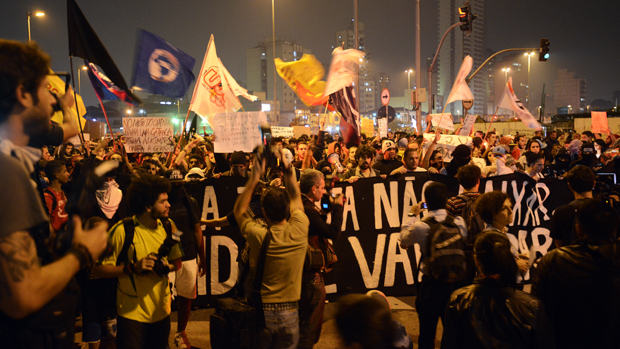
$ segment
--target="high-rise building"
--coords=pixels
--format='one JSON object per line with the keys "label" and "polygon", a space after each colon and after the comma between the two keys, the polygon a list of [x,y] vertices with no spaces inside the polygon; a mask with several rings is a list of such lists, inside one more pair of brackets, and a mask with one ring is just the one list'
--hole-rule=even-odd
{"label": "high-rise building", "polygon": [[[469,0],[471,13],[477,15],[477,19],[473,22],[471,34],[466,38],[458,27],[450,33],[444,42],[443,46],[439,53],[436,69],[438,75],[437,84],[433,89],[439,98],[436,98],[436,111],[441,111],[444,107],[443,101],[447,100],[455,79],[464,57],[468,55],[473,58],[473,68],[471,73],[481,65],[486,59],[486,29],[485,0]],[[438,4],[438,43],[450,26],[459,21],[458,12],[459,7],[463,6],[463,0],[440,0]],[[469,86],[474,96],[473,108],[468,113],[482,115],[486,112],[488,101],[488,75],[480,72],[469,82]],[[459,115],[463,115],[462,105],[459,101],[449,104],[444,111],[452,113],[455,121],[459,121]]]}
{"label": "high-rise building", "polygon": [[[526,105],[527,87],[527,57],[523,57],[523,53],[519,52],[520,53],[506,54],[494,58],[493,73],[494,77],[493,81],[494,89],[494,107],[497,107],[503,96],[507,80],[512,78],[512,84],[515,95],[520,99],[524,106]],[[514,113],[510,110],[500,109],[498,115],[511,115]]]}
{"label": "high-rise building", "polygon": [[557,107],[567,107],[567,109],[569,114],[583,113],[586,111],[586,80],[577,78],[575,77],[575,73],[570,71],[567,69],[559,69],[557,77],[554,83],[554,100]]}
{"label": "high-rise building", "polygon": [[371,74],[370,63],[370,55],[366,49],[365,44],[364,24],[361,22],[358,23],[358,41],[359,47],[355,47],[355,35],[354,22],[352,21],[348,28],[344,30],[336,32],[335,37],[335,47],[340,46],[344,49],[348,49],[355,48],[361,51],[365,52],[365,56],[362,63],[360,61],[359,80],[359,95],[360,93],[359,103],[360,113],[369,113],[376,109],[376,103],[377,89],[376,84]]}
{"label": "high-rise building", "polygon": [[[279,113],[279,118],[275,117],[276,114],[273,105],[274,94],[273,79],[275,66],[274,65],[272,38],[265,38],[264,41],[258,43],[257,47],[252,48],[247,50],[246,56],[247,72],[247,89],[251,91],[260,91],[266,93],[266,99],[271,102],[266,103],[274,117],[269,120],[274,125],[288,126],[290,122],[295,116],[295,110],[305,108],[305,106],[292,89],[278,76],[276,78],[276,84],[277,102]],[[311,54],[310,50],[305,48],[301,45],[294,42],[281,39],[276,37],[276,58],[280,58],[283,62],[290,62],[298,60],[305,54]]]}

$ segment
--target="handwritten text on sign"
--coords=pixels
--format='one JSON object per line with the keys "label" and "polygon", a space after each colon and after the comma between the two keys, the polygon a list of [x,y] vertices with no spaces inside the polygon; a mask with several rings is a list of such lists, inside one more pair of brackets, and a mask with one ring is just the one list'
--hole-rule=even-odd
{"label": "handwritten text on sign", "polygon": [[125,138],[125,148],[128,153],[172,152],[174,146],[172,118],[162,117],[147,117],[133,118],[127,117],[123,119],[123,131]]}
{"label": "handwritten text on sign", "polygon": [[255,146],[261,144],[261,139],[259,123],[267,121],[265,112],[239,112],[237,113],[219,113],[214,116],[213,128],[216,138],[214,142],[214,151],[217,153],[228,153],[238,151],[251,152]]}
{"label": "handwritten text on sign", "polygon": [[294,132],[293,127],[272,126],[271,129],[272,133],[272,137],[279,137],[290,138],[294,136]]}
{"label": "handwritten text on sign", "polygon": [[433,126],[436,127],[442,128],[450,131],[454,131],[453,116],[449,113],[445,113],[443,114],[431,114],[432,119],[431,120]]}

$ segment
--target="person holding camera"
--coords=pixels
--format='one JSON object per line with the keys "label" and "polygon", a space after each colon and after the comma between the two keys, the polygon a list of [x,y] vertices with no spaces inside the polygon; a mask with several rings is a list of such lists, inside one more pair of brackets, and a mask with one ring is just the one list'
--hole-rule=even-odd
{"label": "person holding camera", "polygon": [[65,95],[55,99],[47,89],[50,58],[35,43],[25,44],[0,38],[0,128],[0,189],[7,199],[0,201],[0,303],[0,343],[7,348],[72,348],[75,328],[75,316],[78,305],[78,292],[74,277],[77,272],[99,257],[106,247],[106,223],[85,231],[79,217],[71,217],[74,228],[70,248],[60,256],[55,257],[45,244],[49,234],[49,222],[42,203],[35,189],[36,184],[30,177],[34,169],[33,163],[41,157],[41,150],[27,147],[30,137],[35,138],[48,133],[51,126],[50,121],[54,108],[58,106],[64,111],[74,103],[71,88]]}
{"label": "person holding camera", "polygon": [[[303,170],[300,180],[300,188],[305,213],[310,223],[309,224],[308,238],[322,241],[317,241],[319,246],[324,246],[328,243],[325,239],[330,239],[334,242],[339,238],[343,217],[343,195],[328,196],[332,202],[331,209],[331,224],[326,223],[327,217],[326,213],[316,207],[315,203],[321,201],[326,193],[324,175],[320,171],[312,169]],[[323,276],[325,269],[325,265],[317,265],[306,258],[302,280],[302,287],[301,298],[299,302],[300,340],[298,348],[311,348],[319,339],[322,326],[326,295]],[[322,251],[324,256],[327,251]]]}
{"label": "person holding camera", "polygon": [[300,190],[290,164],[285,163],[284,172],[285,189],[274,187],[270,187],[262,193],[260,200],[267,227],[253,220],[248,211],[254,191],[265,171],[266,161],[261,152],[254,155],[251,175],[242,193],[237,197],[234,208],[234,214],[242,235],[249,245],[249,261],[252,284],[258,266],[261,247],[265,238],[271,233],[271,240],[267,247],[260,292],[265,328],[260,330],[257,348],[296,348],[299,340],[298,302],[300,298],[302,283],[302,272],[308,244],[308,218],[304,212]]}
{"label": "person holding camera", "polygon": [[[93,273],[96,277],[118,278],[117,301],[118,327],[117,338],[117,348],[167,348],[170,331],[170,316],[171,308],[170,289],[168,285],[168,272],[178,270],[182,266],[181,258],[183,254],[179,241],[178,232],[173,222],[168,218],[170,206],[167,193],[172,189],[168,179],[144,173],[130,184],[128,191],[131,208],[135,215],[114,225],[109,232],[109,239],[114,247],[111,255],[105,258],[102,263],[94,268]],[[126,244],[125,240],[133,234],[131,243]]]}

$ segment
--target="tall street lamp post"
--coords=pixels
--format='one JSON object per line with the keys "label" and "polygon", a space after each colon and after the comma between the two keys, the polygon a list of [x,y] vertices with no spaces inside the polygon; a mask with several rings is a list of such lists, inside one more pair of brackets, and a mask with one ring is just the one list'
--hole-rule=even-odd
{"label": "tall street lamp post", "polygon": [[31,40],[31,36],[30,21],[32,15],[36,16],[37,17],[41,17],[45,15],[45,13],[41,11],[38,11],[34,13],[34,14],[30,12],[27,12],[28,31],[28,39],[29,43]]}
{"label": "tall street lamp post", "polygon": [[[412,69],[409,69],[404,72],[407,73],[408,77],[408,84],[407,95],[405,95],[405,100],[407,100],[407,96],[408,94],[410,99],[411,97],[411,93],[410,80],[410,76],[413,71]],[[409,109],[411,109],[411,102],[409,99],[409,103],[407,103],[409,106],[408,110]],[[408,114],[410,120],[410,116],[408,112]]]}
{"label": "tall street lamp post", "polygon": [[529,53],[524,53],[525,57],[526,55],[528,59],[528,74],[526,90],[526,101],[527,109],[529,110],[529,95],[530,75],[530,64],[531,58],[535,53],[536,52],[533,52]]}
{"label": "tall street lamp post", "polygon": [[502,68],[502,71],[505,72],[505,85],[507,82],[507,75],[509,71],[510,73],[510,68]]}

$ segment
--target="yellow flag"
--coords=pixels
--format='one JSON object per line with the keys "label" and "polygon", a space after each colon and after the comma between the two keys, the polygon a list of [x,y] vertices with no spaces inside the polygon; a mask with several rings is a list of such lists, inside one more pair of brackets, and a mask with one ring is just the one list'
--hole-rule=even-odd
{"label": "yellow flag", "polygon": [[324,93],[326,82],[321,80],[325,74],[322,64],[312,55],[304,54],[300,60],[292,62],[284,62],[276,57],[275,61],[276,67],[278,73],[289,86],[307,106],[323,105],[327,102],[328,98]]}
{"label": "yellow flag", "polygon": [[[60,95],[64,94],[65,88],[65,83],[59,76],[53,75],[48,75],[48,84],[46,88],[57,95]],[[75,105],[70,109],[71,117],[75,118],[77,117],[76,104],[78,108],[80,115],[80,122],[84,128],[86,121],[83,117],[86,113],[86,109],[84,105],[83,101],[80,95],[76,93],[77,99]],[[52,121],[53,121],[59,124],[63,123],[63,112],[56,112],[52,117]]]}

